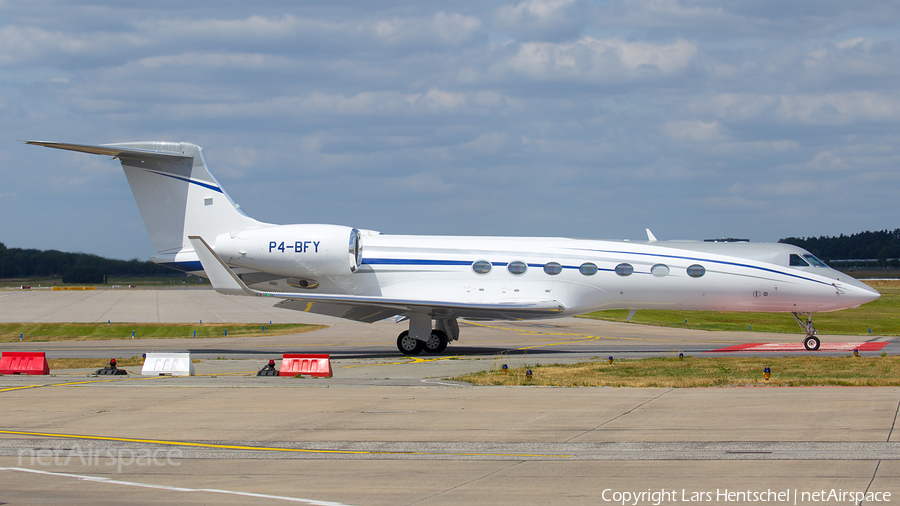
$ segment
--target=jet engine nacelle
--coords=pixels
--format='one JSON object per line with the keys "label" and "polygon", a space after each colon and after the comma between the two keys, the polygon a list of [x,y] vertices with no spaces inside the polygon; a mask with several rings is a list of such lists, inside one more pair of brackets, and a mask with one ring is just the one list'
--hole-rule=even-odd
{"label": "jet engine nacelle", "polygon": [[329,225],[303,224],[265,227],[222,234],[216,238],[214,249],[217,255],[232,267],[243,267],[269,273],[299,278],[348,275],[357,270],[362,257],[359,230],[349,227]]}

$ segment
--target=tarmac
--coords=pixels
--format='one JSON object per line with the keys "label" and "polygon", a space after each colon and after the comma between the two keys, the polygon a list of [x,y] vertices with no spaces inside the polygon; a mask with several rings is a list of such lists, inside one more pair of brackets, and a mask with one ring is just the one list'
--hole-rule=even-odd
{"label": "tarmac", "polygon": [[[801,336],[753,332],[725,333],[656,328],[572,318],[534,322],[481,322],[461,325],[461,338],[442,355],[401,356],[395,346],[396,336],[406,325],[385,321],[369,325],[273,308],[271,299],[221,296],[209,290],[120,290],[86,292],[0,291],[0,322],[182,322],[321,323],[329,328],[295,335],[212,339],[127,339],[108,341],[3,343],[0,351],[44,351],[48,357],[129,357],[152,351],[181,351],[200,359],[193,377],[128,376],[111,378],[89,377],[90,370],[54,370],[50,376],[0,376],[0,504],[330,504],[334,505],[543,504],[840,504],[887,503],[900,499],[900,431],[896,431],[900,388],[708,388],[670,389],[514,387],[477,387],[449,379],[465,372],[536,363],[562,363],[616,357],[703,354],[742,343],[799,343]],[[255,377],[256,371],[270,358],[294,352],[331,354],[333,378]],[[900,345],[875,335],[864,340],[887,343],[879,353],[897,354]],[[822,341],[859,342],[860,337],[822,336]]]}

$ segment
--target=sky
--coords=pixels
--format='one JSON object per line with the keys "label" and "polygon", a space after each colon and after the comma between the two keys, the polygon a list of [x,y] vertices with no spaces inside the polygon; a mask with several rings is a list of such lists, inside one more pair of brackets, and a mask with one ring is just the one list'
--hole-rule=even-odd
{"label": "sky", "polygon": [[897,200],[900,188],[900,5],[896,0],[746,0],[534,0],[504,2],[466,1],[219,1],[89,2],[0,0],[0,241],[11,247],[77,251],[124,259],[147,259],[154,252],[120,166],[109,158],[26,146],[23,139],[92,144],[153,140],[193,142],[203,147],[211,170],[248,215],[269,223],[331,223],[395,234],[541,236],[641,240],[649,227],[659,240],[734,237],[763,241],[900,228]]}

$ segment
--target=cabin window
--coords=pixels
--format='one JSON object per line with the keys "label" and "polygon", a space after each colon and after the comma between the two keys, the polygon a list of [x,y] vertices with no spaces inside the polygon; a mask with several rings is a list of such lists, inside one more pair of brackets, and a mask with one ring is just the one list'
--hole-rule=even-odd
{"label": "cabin window", "polygon": [[491,271],[492,265],[490,262],[481,260],[483,261],[477,261],[473,263],[472,267],[474,271],[479,274],[486,274]]}
{"label": "cabin window", "polygon": [[706,271],[703,266],[698,264],[694,264],[687,268],[687,273],[690,277],[695,278],[699,278],[704,275]]}
{"label": "cabin window", "polygon": [[562,271],[562,267],[559,263],[555,262],[550,262],[545,264],[543,268],[544,272],[549,275],[559,275]]}
{"label": "cabin window", "polygon": [[670,271],[669,267],[663,264],[655,264],[651,269],[651,274],[656,277],[664,277],[668,275]]}
{"label": "cabin window", "polygon": [[593,263],[588,262],[583,264],[579,268],[579,272],[583,275],[587,276],[591,276],[595,275],[598,271],[598,267]]}
{"label": "cabin window", "polygon": [[811,254],[804,254],[803,257],[808,261],[817,267],[827,267],[827,265],[822,261],[813,255]]}
{"label": "cabin window", "polygon": [[809,263],[807,262],[797,254],[790,254],[790,261],[789,265],[793,267],[808,267]]}
{"label": "cabin window", "polygon": [[527,269],[527,265],[523,262],[519,261],[513,261],[508,266],[508,271],[512,274],[516,275],[520,275],[525,273]]}
{"label": "cabin window", "polygon": [[634,273],[634,268],[631,264],[623,263],[616,266],[615,271],[617,275],[625,277],[629,276]]}

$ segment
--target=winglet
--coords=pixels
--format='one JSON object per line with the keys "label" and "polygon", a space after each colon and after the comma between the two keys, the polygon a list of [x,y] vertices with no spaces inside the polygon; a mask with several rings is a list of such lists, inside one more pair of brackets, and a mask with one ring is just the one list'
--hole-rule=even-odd
{"label": "winglet", "polygon": [[648,242],[650,243],[657,242],[657,240],[655,236],[652,233],[648,227],[646,230],[645,228],[648,238]]}
{"label": "winglet", "polygon": [[198,236],[188,236],[193,248],[199,259],[203,268],[213,287],[218,293],[234,295],[260,295],[259,293],[251,289],[239,278],[234,273],[215,253],[202,237]]}

